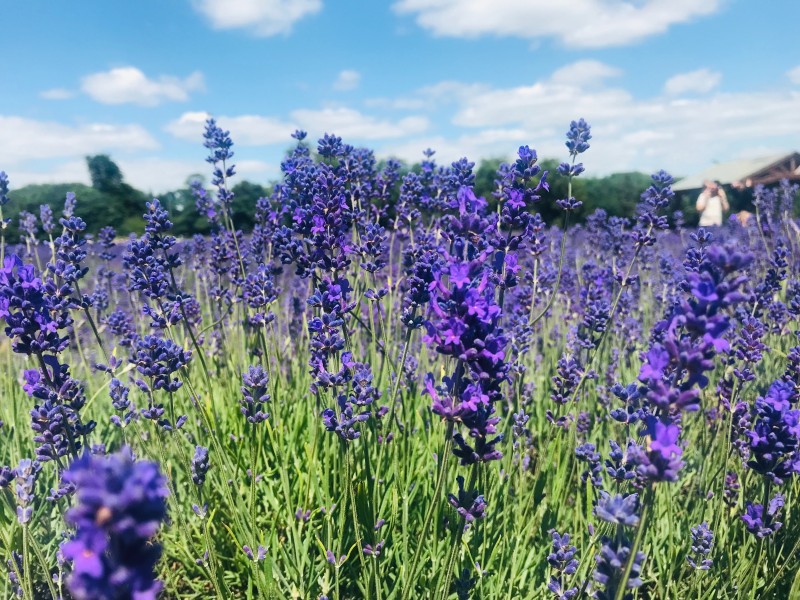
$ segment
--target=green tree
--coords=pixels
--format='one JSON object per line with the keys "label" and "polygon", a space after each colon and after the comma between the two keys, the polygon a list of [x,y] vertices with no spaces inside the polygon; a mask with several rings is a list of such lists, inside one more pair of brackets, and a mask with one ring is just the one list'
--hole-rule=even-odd
{"label": "green tree", "polygon": [[260,198],[269,196],[270,190],[259,184],[247,181],[241,181],[231,189],[234,194],[234,198],[232,204],[232,215],[235,227],[247,231],[251,230],[255,221],[254,215],[255,215],[256,202]]}
{"label": "green tree", "polygon": [[20,212],[25,211],[39,215],[41,205],[48,205],[52,208],[56,220],[61,217],[64,202],[67,192],[75,193],[77,201],[75,213],[87,223],[87,233],[95,233],[104,226],[109,224],[119,227],[126,217],[120,210],[120,205],[114,202],[110,196],[84,184],[72,183],[63,184],[39,184],[29,185],[13,191],[9,195],[11,201],[4,209],[4,213],[12,220],[8,237],[13,242],[16,238],[17,219]]}
{"label": "green tree", "polygon": [[586,214],[590,214],[600,207],[610,215],[622,217],[631,217],[635,215],[636,208],[641,194],[651,183],[650,177],[643,173],[636,172],[618,173],[599,178],[586,178],[586,190],[587,196],[585,200]]}
{"label": "green tree", "polygon": [[495,183],[496,173],[501,164],[508,161],[501,158],[492,158],[481,161],[475,172],[475,192],[477,196],[482,196],[488,201],[489,207],[489,211],[496,211],[497,207],[497,199],[492,195],[497,187]]}
{"label": "green tree", "polygon": [[107,155],[101,154],[102,155],[87,156],[86,161],[93,188],[103,193],[114,194],[118,194],[123,184],[123,176],[121,171],[117,164]]}
{"label": "green tree", "polygon": [[135,223],[136,218],[140,218],[145,209],[147,197],[144,193],[134,188],[125,182],[120,167],[107,155],[86,156],[86,160],[93,188],[107,196],[111,202],[117,205],[114,211],[114,218],[104,224],[120,228],[126,223]]}

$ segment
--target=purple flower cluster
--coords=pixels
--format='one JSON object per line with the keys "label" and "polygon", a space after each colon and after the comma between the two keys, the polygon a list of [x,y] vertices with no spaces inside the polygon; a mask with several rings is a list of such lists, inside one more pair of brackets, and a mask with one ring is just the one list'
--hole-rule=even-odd
{"label": "purple flower cluster", "polygon": [[557,600],[570,600],[578,595],[579,591],[578,586],[566,587],[565,578],[574,575],[577,571],[580,562],[576,558],[577,548],[570,544],[570,535],[566,533],[562,535],[553,529],[551,533],[552,539],[552,551],[547,558],[547,562],[554,571],[551,575],[547,586]]}
{"label": "purple flower cluster", "polygon": [[71,571],[67,583],[71,595],[77,600],[98,600],[112,598],[136,598],[140,600],[155,600],[163,585],[156,580],[154,570],[161,553],[161,546],[152,539],[166,517],[166,499],[168,492],[165,479],[155,463],[136,461],[126,449],[117,454],[103,457],[85,455],[76,461],[62,476],[64,482],[76,486],[76,505],[66,513],[66,521],[75,528],[74,536],[60,547],[65,559],[71,563]]}
{"label": "purple flower cluster", "polygon": [[431,311],[424,340],[435,348],[439,353],[457,359],[454,376],[444,379],[444,385],[434,389],[432,376],[426,377],[426,388],[432,399],[432,411],[447,421],[462,423],[468,429],[474,445],[468,444],[459,432],[453,436],[458,447],[454,452],[461,460],[462,465],[499,459],[503,455],[494,446],[503,438],[496,431],[495,403],[502,399],[501,384],[506,380],[508,367],[504,360],[506,339],[499,325],[500,309],[495,300],[494,288],[478,260],[464,263],[457,262],[450,265],[447,286],[443,280],[442,273],[437,273],[431,299]]}
{"label": "purple flower cluster", "polygon": [[771,385],[765,396],[757,398],[752,409],[751,419],[752,427],[745,432],[749,456],[748,467],[774,483],[780,485],[793,475],[800,474],[800,410],[793,408],[791,402],[795,393],[793,386],[782,380],[778,380]]}
{"label": "purple flower cluster", "polygon": [[767,503],[766,514],[763,504],[755,504],[747,501],[745,513],[741,517],[748,532],[754,535],[759,539],[773,535],[782,527],[782,523],[778,521],[780,510],[785,506],[784,495],[778,494]]}
{"label": "purple flower cluster", "polygon": [[752,260],[752,255],[740,253],[730,248],[712,246],[707,249],[704,261],[696,271],[689,271],[683,287],[689,294],[674,306],[668,318],[657,323],[653,330],[651,346],[640,369],[639,380],[645,388],[644,396],[650,403],[650,415],[646,417],[646,431],[650,439],[648,451],[641,454],[641,476],[652,481],[675,481],[681,465],[679,459],[682,452],[677,442],[680,434],[679,419],[681,411],[695,411],[699,408],[700,390],[708,385],[707,373],[715,367],[713,359],[717,353],[729,351],[730,345],[724,336],[730,326],[730,317],[725,311],[744,301],[746,296],[739,290],[747,280],[742,271]]}
{"label": "purple flower cluster", "polygon": [[254,424],[262,423],[269,418],[269,414],[264,411],[265,405],[270,399],[270,395],[268,391],[269,377],[267,372],[259,365],[255,365],[250,367],[242,376],[243,385],[241,387],[242,399],[240,400],[241,412],[249,423]]}
{"label": "purple flower cluster", "polygon": [[687,557],[688,564],[693,568],[699,570],[708,570],[713,566],[713,561],[710,557],[713,548],[714,538],[714,534],[709,528],[707,523],[704,522],[699,525],[691,528],[691,536],[692,540],[691,547],[691,552]]}

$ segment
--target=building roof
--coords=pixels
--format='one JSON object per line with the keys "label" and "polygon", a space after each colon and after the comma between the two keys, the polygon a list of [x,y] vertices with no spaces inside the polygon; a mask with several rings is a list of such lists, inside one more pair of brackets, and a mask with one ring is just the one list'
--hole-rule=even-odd
{"label": "building roof", "polygon": [[795,166],[793,170],[795,175],[800,175],[800,167],[797,166],[797,162],[800,157],[800,153],[794,152],[784,152],[784,153],[756,158],[739,160],[715,164],[703,171],[684,178],[671,187],[676,191],[684,191],[703,188],[706,180],[718,181],[724,185],[733,183],[737,181],[744,181],[749,178],[755,179],[760,175],[774,167],[779,167],[785,162],[790,162],[794,159]]}

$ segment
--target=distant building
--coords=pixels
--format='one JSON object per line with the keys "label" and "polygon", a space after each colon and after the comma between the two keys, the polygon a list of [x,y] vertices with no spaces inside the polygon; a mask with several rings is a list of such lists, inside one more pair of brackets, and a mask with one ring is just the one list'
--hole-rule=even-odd
{"label": "distant building", "polygon": [[735,189],[751,188],[759,184],[769,185],[784,179],[800,181],[800,152],[790,152],[758,158],[739,160],[716,164],[700,172],[682,179],[671,187],[677,192],[686,192],[702,189],[705,181],[717,181],[724,186],[729,186]]}

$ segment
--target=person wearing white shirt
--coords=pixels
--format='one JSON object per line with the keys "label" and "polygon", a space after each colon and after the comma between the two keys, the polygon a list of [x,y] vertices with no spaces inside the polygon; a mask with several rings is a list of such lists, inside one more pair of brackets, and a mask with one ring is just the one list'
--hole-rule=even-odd
{"label": "person wearing white shirt", "polygon": [[703,227],[716,226],[722,226],[724,213],[730,209],[726,194],[719,183],[720,182],[706,181],[704,189],[698,197],[696,204],[696,208],[700,215],[699,226]]}

